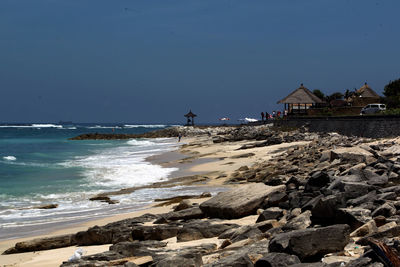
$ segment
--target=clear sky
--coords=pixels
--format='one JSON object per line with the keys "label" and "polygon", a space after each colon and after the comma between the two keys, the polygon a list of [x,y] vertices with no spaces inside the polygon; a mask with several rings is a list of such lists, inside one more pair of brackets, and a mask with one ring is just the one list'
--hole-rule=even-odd
{"label": "clear sky", "polygon": [[78,122],[184,122],[183,114],[191,110],[198,115],[198,122],[217,122],[218,118],[227,116],[234,120],[245,117],[258,117],[261,111],[269,111],[284,107],[275,103],[303,83],[309,90],[318,89],[328,94],[361,87],[365,81],[381,95],[385,84],[400,77],[400,1],[394,0],[199,0],[0,0],[0,122],[47,122],[63,120]]}

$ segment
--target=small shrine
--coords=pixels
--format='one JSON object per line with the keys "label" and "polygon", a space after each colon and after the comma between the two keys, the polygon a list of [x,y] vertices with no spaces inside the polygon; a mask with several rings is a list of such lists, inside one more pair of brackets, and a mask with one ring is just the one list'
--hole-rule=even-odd
{"label": "small shrine", "polygon": [[187,121],[186,126],[194,126],[194,117],[198,116],[197,115],[193,113],[192,112],[191,110],[186,114],[183,116],[187,118]]}

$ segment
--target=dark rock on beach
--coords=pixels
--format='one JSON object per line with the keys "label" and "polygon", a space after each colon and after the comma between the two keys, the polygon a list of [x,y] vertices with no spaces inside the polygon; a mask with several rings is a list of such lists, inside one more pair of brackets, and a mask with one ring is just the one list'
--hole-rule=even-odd
{"label": "dark rock on beach", "polygon": [[313,257],[322,257],[324,254],[341,251],[349,241],[350,228],[346,225],[335,225],[321,228],[298,230],[279,234],[272,239],[269,245],[269,250],[272,252],[282,252],[296,255],[303,260],[309,259]]}
{"label": "dark rock on beach", "polygon": [[71,234],[69,235],[64,235],[45,238],[34,239],[29,241],[25,241],[16,243],[15,247],[6,250],[3,254],[11,254],[18,253],[35,251],[46,250],[65,247],[72,246],[77,244],[75,237],[75,235]]}
{"label": "dark rock on beach", "polygon": [[271,194],[277,191],[284,191],[286,186],[268,186],[261,183],[249,183],[251,184],[244,185],[230,191],[220,193],[214,197],[200,205],[201,210],[208,216],[214,218],[225,218],[230,219],[243,217],[249,215],[254,214],[266,198]]}

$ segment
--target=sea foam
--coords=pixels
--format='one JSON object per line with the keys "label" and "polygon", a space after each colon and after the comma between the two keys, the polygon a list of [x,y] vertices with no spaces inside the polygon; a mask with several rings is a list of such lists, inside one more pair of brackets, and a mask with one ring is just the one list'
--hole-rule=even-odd
{"label": "sea foam", "polygon": [[16,159],[16,157],[14,156],[4,156],[3,158],[4,160],[15,161]]}

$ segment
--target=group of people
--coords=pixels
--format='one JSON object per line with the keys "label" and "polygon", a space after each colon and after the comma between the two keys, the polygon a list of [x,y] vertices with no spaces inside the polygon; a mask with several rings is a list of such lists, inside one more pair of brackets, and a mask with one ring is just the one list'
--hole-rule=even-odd
{"label": "group of people", "polygon": [[288,112],[289,111],[285,110],[282,115],[282,112],[280,111],[272,111],[272,113],[271,114],[267,112],[261,112],[261,117],[262,121],[274,120],[277,119],[281,118],[281,114],[282,116],[282,118],[286,118],[288,114]]}

